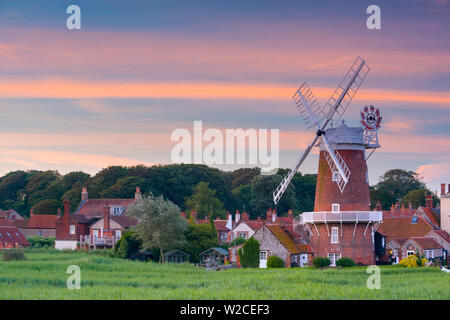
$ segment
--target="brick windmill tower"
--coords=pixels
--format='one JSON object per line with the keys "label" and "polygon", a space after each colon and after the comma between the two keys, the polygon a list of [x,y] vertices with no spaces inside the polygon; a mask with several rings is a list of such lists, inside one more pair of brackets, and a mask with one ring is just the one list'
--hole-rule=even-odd
{"label": "brick windmill tower", "polygon": [[[315,137],[303,154],[273,193],[275,205],[278,202],[296,172],[313,147],[318,145],[320,149],[319,163],[314,212],[305,212],[297,218],[297,223],[304,225],[310,234],[311,246],[315,257],[329,257],[333,266],[340,257],[348,257],[359,263],[368,264],[375,264],[375,255],[374,234],[382,220],[382,212],[370,211],[370,200],[367,165],[366,161],[375,149],[379,147],[377,130],[380,126],[381,120],[379,110],[372,106],[364,108],[361,114],[362,127],[348,127],[344,122],[335,128],[328,128],[329,123],[338,123],[369,70],[364,60],[358,57],[324,107],[320,107],[308,86],[304,83],[293,96],[294,101],[308,128],[313,128],[317,129]],[[373,150],[370,154],[366,156],[367,149]]]}

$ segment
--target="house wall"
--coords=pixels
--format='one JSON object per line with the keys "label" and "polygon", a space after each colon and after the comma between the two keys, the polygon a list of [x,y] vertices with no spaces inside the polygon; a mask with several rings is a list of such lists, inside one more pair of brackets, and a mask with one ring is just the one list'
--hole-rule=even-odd
{"label": "house wall", "polygon": [[[312,234],[310,238],[311,240],[311,247],[315,257],[328,257],[328,253],[340,253],[342,257],[348,257],[352,259],[357,263],[361,263],[365,265],[373,265],[376,263],[375,254],[375,248],[371,233],[372,229],[370,224],[364,237],[364,233],[367,223],[360,223],[356,225],[355,237],[353,234],[355,228],[355,224],[346,223],[342,224],[343,229],[341,234],[341,224],[336,224],[328,223],[328,226],[330,235],[328,235],[326,224],[316,224],[320,234],[319,236],[314,226],[311,226]],[[338,236],[339,242],[335,244],[331,243],[331,227],[338,227]]]}
{"label": "house wall", "polygon": [[[402,248],[402,259],[406,257],[407,257],[407,251],[414,251],[414,253],[415,255],[417,250],[418,250],[420,255],[425,255],[425,251],[418,247],[415,242],[408,240]],[[434,249],[434,256],[435,258],[442,257],[443,255],[443,249]]]}
{"label": "house wall", "polygon": [[239,232],[246,232],[247,234],[247,239],[251,237],[254,233],[254,230],[249,227],[246,223],[241,223],[237,225],[231,232],[232,235],[230,240],[232,240],[238,237]]}
{"label": "house wall", "polygon": [[42,233],[41,237],[55,237],[56,231],[56,229],[43,229],[19,228],[19,229],[25,237],[31,237],[38,236],[40,230]]}
{"label": "house wall", "polygon": [[290,255],[291,255],[288,251],[273,234],[267,227],[264,226],[259,229],[253,234],[253,238],[257,239],[260,243],[260,251],[267,251],[268,253],[267,258],[273,255],[275,255],[279,257],[285,262],[285,266],[288,267],[290,266]]}
{"label": "house wall", "polygon": [[450,253],[450,243],[448,242],[447,242],[438,235],[436,234],[433,231],[426,235],[427,238],[431,238],[433,239],[439,244],[448,252]]}
{"label": "house wall", "polygon": [[55,249],[60,250],[68,249],[73,250],[75,250],[77,245],[77,241],[69,240],[55,240]]}
{"label": "house wall", "polygon": [[450,233],[450,197],[442,197],[440,200],[440,212],[441,222],[441,229],[446,231]]}

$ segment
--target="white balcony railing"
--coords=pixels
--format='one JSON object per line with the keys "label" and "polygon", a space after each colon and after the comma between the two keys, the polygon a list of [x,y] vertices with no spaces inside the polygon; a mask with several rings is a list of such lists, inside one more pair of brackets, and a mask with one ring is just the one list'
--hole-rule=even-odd
{"label": "white balcony railing", "polygon": [[344,223],[367,222],[382,222],[382,211],[342,211],[340,212],[324,211],[321,212],[305,212],[297,217],[296,216],[297,223],[303,224],[310,223],[317,223],[340,222]]}

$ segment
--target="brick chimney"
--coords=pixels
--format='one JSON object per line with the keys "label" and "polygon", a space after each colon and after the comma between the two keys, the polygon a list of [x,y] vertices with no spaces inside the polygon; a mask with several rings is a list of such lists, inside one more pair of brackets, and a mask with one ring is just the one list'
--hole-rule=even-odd
{"label": "brick chimney", "polygon": [[135,196],[135,200],[139,200],[142,199],[142,195],[140,189],[141,188],[137,186],[136,189]]}
{"label": "brick chimney", "polygon": [[103,230],[109,230],[110,228],[110,208],[108,204],[108,201],[106,201],[104,207],[104,223]]}
{"label": "brick chimney", "polygon": [[30,210],[30,217],[34,216],[34,209],[33,206]]}
{"label": "brick chimney", "polygon": [[67,198],[63,201],[64,209],[64,213],[63,220],[64,218],[67,222],[70,218],[70,203],[68,199]]}
{"label": "brick chimney", "polygon": [[276,222],[277,218],[277,214],[275,208],[272,213],[272,222]]}
{"label": "brick chimney", "polygon": [[[441,198],[445,197],[446,194],[445,189],[446,186],[443,182],[441,185]],[[450,185],[449,188],[450,190]]]}
{"label": "brick chimney", "polygon": [[402,214],[406,212],[406,210],[404,206],[404,204],[402,201],[401,208],[401,212]]}
{"label": "brick chimney", "polygon": [[243,221],[248,221],[249,220],[249,216],[247,212],[243,212],[242,215],[242,217],[241,217]]}
{"label": "brick chimney", "polygon": [[58,218],[61,218],[62,214],[61,215],[61,210],[62,209],[58,208],[57,213]]}
{"label": "brick chimney", "polygon": [[235,223],[237,224],[240,220],[240,215],[239,210],[236,210],[235,219]]}
{"label": "brick chimney", "polygon": [[293,213],[292,209],[289,209],[288,212],[288,218],[291,220],[293,220]]}
{"label": "brick chimney", "polygon": [[428,208],[433,208],[433,200],[431,195],[427,195],[426,198],[425,202],[425,206]]}
{"label": "brick chimney", "polygon": [[88,196],[87,187],[83,187],[82,189],[81,196],[81,201],[83,201],[88,200]]}
{"label": "brick chimney", "polygon": [[400,212],[400,205],[398,201],[395,203],[394,211],[398,213]]}
{"label": "brick chimney", "polygon": [[266,214],[266,218],[267,222],[272,222],[272,209],[268,209],[267,213]]}

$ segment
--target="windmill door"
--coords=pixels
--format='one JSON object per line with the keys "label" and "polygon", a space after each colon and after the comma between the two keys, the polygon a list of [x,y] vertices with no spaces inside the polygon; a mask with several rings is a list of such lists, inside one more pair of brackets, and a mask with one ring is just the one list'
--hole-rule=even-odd
{"label": "windmill door", "polygon": [[260,259],[259,268],[267,268],[267,251],[260,251]]}

